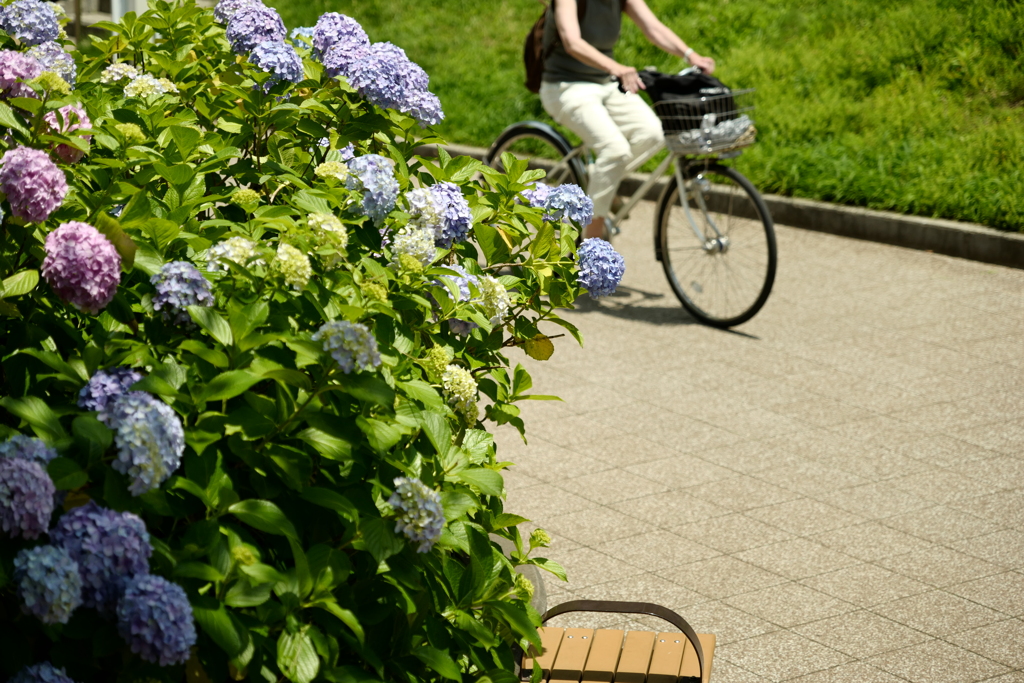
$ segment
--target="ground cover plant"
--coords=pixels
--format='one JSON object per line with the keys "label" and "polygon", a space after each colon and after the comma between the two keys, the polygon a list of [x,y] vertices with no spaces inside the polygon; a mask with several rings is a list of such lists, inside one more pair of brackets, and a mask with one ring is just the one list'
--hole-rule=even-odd
{"label": "ground cover plant", "polygon": [[[723,80],[737,87],[757,87],[759,142],[735,163],[764,191],[903,212],[978,222],[1007,230],[1024,230],[1024,174],[1018,160],[1024,157],[1024,14],[1015,0],[983,0],[971,3],[931,0],[891,3],[878,0],[707,0],[647,0],[654,11],[701,53],[716,56]],[[286,16],[301,24],[327,9],[350,13],[385,38],[398,42],[437,76],[435,90],[446,104],[447,120],[438,128],[452,141],[488,146],[506,125],[523,118],[546,118],[537,98],[523,88],[522,41],[541,8],[534,0],[484,4],[467,0],[313,0],[307,3],[277,3]],[[680,68],[679,62],[650,47],[628,20],[617,58],[640,67]]]}
{"label": "ground cover plant", "polygon": [[[224,0],[213,10],[157,0],[148,12],[103,25],[84,52],[73,51],[51,4],[18,0],[0,9],[0,620],[0,677],[19,682],[176,681],[515,681],[513,649],[538,642],[531,584],[514,570],[531,564],[563,576],[560,566],[536,555],[549,541],[543,530],[522,537],[519,516],[503,508],[503,463],[487,426],[510,424],[523,431],[518,402],[538,398],[515,354],[546,358],[554,351],[551,332],[580,337],[557,313],[584,292],[608,294],[622,276],[622,258],[603,240],[574,244],[593,207],[577,187],[538,188],[539,174],[510,159],[506,175],[466,158],[421,159],[412,153],[445,114],[426,73],[393,44],[373,40],[354,19],[333,13],[289,32],[276,12],[256,0]],[[506,556],[492,538],[504,538],[513,550]]]}

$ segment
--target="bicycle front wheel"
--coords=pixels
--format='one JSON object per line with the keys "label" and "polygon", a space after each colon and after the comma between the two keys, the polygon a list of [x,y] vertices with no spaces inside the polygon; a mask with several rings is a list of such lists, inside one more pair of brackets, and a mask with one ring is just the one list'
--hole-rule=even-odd
{"label": "bicycle front wheel", "polygon": [[657,240],[657,255],[673,290],[686,310],[702,323],[721,328],[728,328],[748,321],[763,307],[772,289],[777,265],[777,250],[772,218],[760,194],[743,175],[731,168],[714,163],[689,166],[682,174],[687,187],[680,189],[675,176],[671,179],[659,203]]}
{"label": "bicycle front wheel", "polygon": [[512,152],[517,158],[527,160],[532,168],[544,169],[549,174],[542,180],[546,184],[555,186],[565,183],[572,183],[586,189],[586,172],[580,159],[576,157],[567,160],[564,158],[573,151],[573,147],[556,131],[542,124],[523,123],[511,127],[504,132],[492,146],[486,160],[488,165],[500,171],[505,171],[501,161],[501,155],[506,152]]}

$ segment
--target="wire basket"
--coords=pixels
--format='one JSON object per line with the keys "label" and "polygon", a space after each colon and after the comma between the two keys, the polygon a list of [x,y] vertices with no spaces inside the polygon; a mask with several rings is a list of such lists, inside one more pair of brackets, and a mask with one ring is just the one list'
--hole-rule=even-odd
{"label": "wire basket", "polygon": [[747,146],[755,141],[756,131],[749,113],[754,109],[753,100],[754,88],[717,94],[704,94],[663,100],[654,104],[654,109],[662,123],[668,149],[673,153],[689,155],[719,153]]}

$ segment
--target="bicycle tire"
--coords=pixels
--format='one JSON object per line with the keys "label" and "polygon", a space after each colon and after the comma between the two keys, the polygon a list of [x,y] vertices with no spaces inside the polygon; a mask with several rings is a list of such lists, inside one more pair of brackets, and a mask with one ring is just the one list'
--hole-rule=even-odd
{"label": "bicycle tire", "polygon": [[[485,160],[488,166],[504,172],[500,156],[509,150],[519,158],[526,158],[530,163],[530,168],[541,168],[549,172],[555,164],[573,151],[573,146],[552,127],[541,122],[528,121],[514,124],[505,130],[491,147]],[[555,176],[548,175],[542,181],[549,185],[556,185],[571,182],[586,190],[587,177],[585,168],[580,158],[573,158],[567,163],[563,172]]]}
{"label": "bicycle tire", "polygon": [[[683,169],[684,181],[688,187],[685,196],[692,215],[705,235],[715,236],[709,218],[729,241],[725,249],[713,240],[700,244],[682,207],[676,176],[670,179],[659,201],[656,246],[656,256],[661,262],[669,284],[685,309],[701,323],[718,328],[729,328],[750,320],[764,306],[773,287],[777,265],[777,248],[772,217],[760,194],[747,178],[734,169],[715,163],[698,163]],[[704,211],[692,193],[700,190],[708,211]],[[698,180],[701,175],[708,183]]]}

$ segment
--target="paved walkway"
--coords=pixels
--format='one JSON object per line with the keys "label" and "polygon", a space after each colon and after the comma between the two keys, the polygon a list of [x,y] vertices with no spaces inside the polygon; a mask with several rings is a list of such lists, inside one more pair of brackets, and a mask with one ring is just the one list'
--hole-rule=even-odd
{"label": "paved walkway", "polygon": [[[546,581],[549,606],[573,598],[631,599],[662,603],[719,637],[713,683],[768,681],[887,683],[1024,682],[1024,297],[1024,272],[783,227],[778,228],[780,262],[775,291],[760,315],[731,334],[693,324],[675,301],[651,252],[652,204],[642,204],[615,243],[628,262],[620,294],[567,315],[586,335],[585,349],[563,338],[551,360],[541,364],[515,353],[534,375],[536,392],[563,396],[565,403],[535,402],[525,408],[529,446],[507,431],[500,432],[501,458],[518,463],[507,476],[510,511],[530,517],[556,539],[546,555],[566,565],[571,582]],[[594,616],[559,623],[642,628],[659,622]]]}

